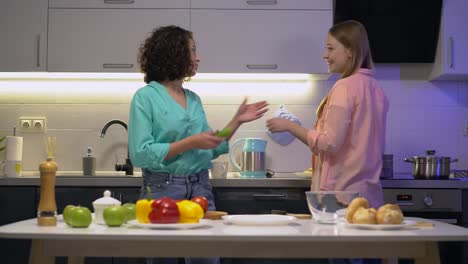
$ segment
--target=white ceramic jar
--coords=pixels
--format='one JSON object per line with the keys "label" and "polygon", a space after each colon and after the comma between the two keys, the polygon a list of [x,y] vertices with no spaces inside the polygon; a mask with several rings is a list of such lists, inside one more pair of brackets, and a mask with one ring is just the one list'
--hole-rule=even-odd
{"label": "white ceramic jar", "polygon": [[120,201],[116,199],[111,197],[111,192],[107,189],[103,194],[104,196],[96,200],[92,203],[94,208],[94,220],[96,224],[106,225],[105,224],[103,214],[105,208],[110,207],[117,205],[121,205]]}

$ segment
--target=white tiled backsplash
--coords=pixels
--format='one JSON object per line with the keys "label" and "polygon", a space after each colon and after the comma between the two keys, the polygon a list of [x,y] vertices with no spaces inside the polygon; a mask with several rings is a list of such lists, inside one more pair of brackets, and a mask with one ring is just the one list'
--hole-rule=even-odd
{"label": "white tiled backsplash", "polygon": [[[19,116],[47,116],[47,130],[46,134],[36,133],[16,133],[24,137],[23,162],[23,170],[37,170],[38,165],[45,157],[43,142],[44,135],[52,135],[57,137],[57,148],[56,157],[60,170],[71,171],[81,170],[81,158],[85,153],[88,146],[93,147],[97,157],[97,170],[109,171],[113,169],[117,155],[125,155],[127,150],[127,132],[120,126],[114,125],[109,128],[104,139],[99,137],[100,132],[105,123],[111,119],[121,119],[127,122],[129,105],[132,96],[139,87],[144,86],[143,82],[126,80],[114,81],[90,80],[0,80],[0,136],[11,134]],[[468,82],[430,82],[418,75],[425,66],[377,65],[377,76],[390,100],[391,105],[387,123],[386,152],[394,154],[394,173],[411,173],[411,164],[403,162],[404,157],[423,154],[426,149],[436,149],[439,155],[455,157],[460,161],[451,165],[453,169],[468,169],[468,136],[463,136],[463,126],[468,123]],[[278,172],[292,172],[306,170],[310,165],[311,150],[297,140],[287,147],[280,146],[269,139],[265,132],[265,120],[275,112],[280,104],[285,104],[288,110],[300,118],[304,126],[311,128],[315,121],[315,110],[320,101],[327,93],[336,79],[336,75],[331,81],[227,81],[199,80],[186,83],[186,87],[195,91],[200,95],[204,104],[209,123],[213,129],[222,128],[231,118],[244,96],[248,96],[250,102],[264,99],[270,102],[270,111],[260,120],[243,125],[230,142],[243,137],[259,137],[270,140],[267,146],[267,167]],[[223,155],[220,159],[227,159],[227,155]]]}

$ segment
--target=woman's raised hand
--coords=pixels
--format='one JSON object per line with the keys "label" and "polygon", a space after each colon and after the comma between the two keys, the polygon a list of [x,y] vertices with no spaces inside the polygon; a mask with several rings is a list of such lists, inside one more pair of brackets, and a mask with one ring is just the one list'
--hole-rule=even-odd
{"label": "woman's raised hand", "polygon": [[268,103],[265,101],[261,101],[250,104],[247,104],[247,99],[246,97],[243,101],[234,117],[235,120],[241,124],[247,122],[253,121],[258,119],[262,117],[268,110],[267,105],[268,107]]}

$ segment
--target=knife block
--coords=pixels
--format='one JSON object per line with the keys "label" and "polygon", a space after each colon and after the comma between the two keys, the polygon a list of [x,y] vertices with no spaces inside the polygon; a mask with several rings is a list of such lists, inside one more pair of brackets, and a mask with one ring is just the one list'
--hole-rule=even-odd
{"label": "knife block", "polygon": [[57,209],[55,197],[55,186],[56,178],[57,164],[53,158],[49,157],[46,161],[42,162],[39,167],[40,173],[40,199],[38,207],[38,213],[37,222],[39,226],[53,226],[57,225]]}

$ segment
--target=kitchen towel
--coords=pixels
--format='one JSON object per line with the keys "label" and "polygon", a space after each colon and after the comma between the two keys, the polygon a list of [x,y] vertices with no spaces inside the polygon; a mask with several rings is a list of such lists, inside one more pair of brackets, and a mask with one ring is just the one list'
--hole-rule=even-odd
{"label": "kitchen towel", "polygon": [[5,160],[14,161],[21,161],[22,159],[23,141],[23,137],[13,136],[7,136],[6,139],[6,153]]}
{"label": "kitchen towel", "polygon": [[[281,145],[284,146],[291,144],[294,140],[295,138],[296,137],[289,132],[275,132],[273,133],[268,130],[267,129],[267,133],[272,139],[272,140]],[[273,118],[282,118],[287,119],[296,123],[300,125],[302,125],[300,120],[295,116],[287,111],[287,110],[284,105],[280,105],[279,109],[273,116]]]}

